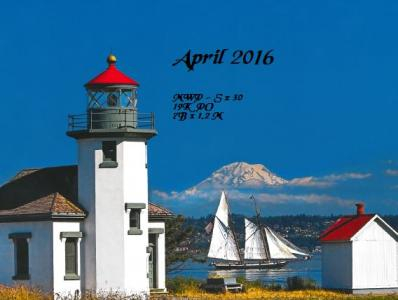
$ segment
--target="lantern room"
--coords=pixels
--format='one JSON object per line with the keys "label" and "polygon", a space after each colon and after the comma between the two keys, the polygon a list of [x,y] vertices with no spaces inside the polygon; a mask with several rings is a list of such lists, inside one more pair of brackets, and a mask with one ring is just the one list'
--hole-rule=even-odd
{"label": "lantern room", "polygon": [[87,110],[85,114],[75,115],[69,115],[69,124],[68,135],[72,136],[76,136],[76,131],[81,131],[90,132],[115,130],[118,131],[132,131],[136,132],[142,129],[154,130],[154,120],[153,113],[138,113],[137,106],[137,90],[139,83],[123,73],[116,67],[117,58],[112,54],[107,57],[108,66],[106,70],[92,79],[84,85],[87,93]]}
{"label": "lantern room", "polygon": [[137,101],[137,97],[136,90],[139,85],[135,80],[127,76],[116,68],[116,62],[117,60],[115,56],[111,54],[107,57],[108,68],[103,72],[85,84],[88,97],[88,109],[94,108],[95,109],[112,109],[119,108],[136,109]]}

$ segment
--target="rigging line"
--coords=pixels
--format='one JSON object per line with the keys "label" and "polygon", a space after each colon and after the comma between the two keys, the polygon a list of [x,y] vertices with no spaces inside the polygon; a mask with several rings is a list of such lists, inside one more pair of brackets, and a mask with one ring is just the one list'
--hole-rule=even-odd
{"label": "rigging line", "polygon": [[224,194],[226,203],[227,203],[228,213],[228,220],[231,220],[231,229],[232,233],[235,243],[236,249],[241,263],[242,261],[243,263],[243,259],[239,249],[239,245],[236,236],[235,231],[233,225],[234,223],[231,217],[230,209],[230,205],[229,204],[228,199],[224,190],[223,191],[222,193]]}
{"label": "rigging line", "polygon": [[216,215],[215,218],[217,218],[219,221],[226,234],[226,235],[221,234],[223,235],[220,235],[225,239],[223,240],[227,241],[228,235],[228,231],[230,231],[229,227],[224,224]]}
{"label": "rigging line", "polygon": [[[223,229],[224,229],[225,235],[224,234],[220,235],[223,237],[225,244],[225,251],[226,257],[228,256],[227,253],[228,253],[227,249],[229,238],[231,231],[233,236],[233,231],[228,227],[216,216],[215,216],[219,221]],[[241,261],[241,257],[240,252],[238,246],[238,245],[234,239],[235,247],[235,251],[237,251],[237,253]],[[221,252],[220,249],[219,252]]]}
{"label": "rigging line", "polygon": [[[260,230],[260,234],[263,241],[265,252],[269,260],[271,259],[270,251],[268,243],[267,238],[264,234],[264,231],[262,230]],[[257,208],[257,203],[253,195],[252,195],[248,198],[251,199],[254,203],[256,214],[256,219],[257,225],[260,229],[264,228],[263,227],[260,222],[259,217],[260,216],[258,206]]]}
{"label": "rigging line", "polygon": [[[246,239],[245,237],[245,241],[249,240],[249,238],[250,238],[257,233],[260,229],[257,225],[256,228],[255,232],[254,232]],[[247,227],[249,226],[245,226],[245,230]],[[248,220],[251,222],[249,219]],[[253,221],[252,223],[254,223]]]}
{"label": "rigging line", "polygon": [[[225,258],[225,259],[229,261],[231,259],[228,259],[228,250],[227,250],[229,243],[228,243],[231,230],[216,216],[215,216],[220,222],[221,225],[224,230],[225,235],[223,234],[220,235],[223,237],[225,243],[224,246],[225,246],[222,250],[222,247],[220,247],[218,248],[218,252],[224,252]],[[234,250],[238,251],[240,250],[236,249]],[[237,247],[236,244],[235,247]],[[221,251],[224,250],[226,251]]]}

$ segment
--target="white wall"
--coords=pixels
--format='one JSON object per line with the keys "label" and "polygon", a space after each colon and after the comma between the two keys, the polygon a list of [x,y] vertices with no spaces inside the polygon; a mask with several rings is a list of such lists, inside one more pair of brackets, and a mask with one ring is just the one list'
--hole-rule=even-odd
{"label": "white wall", "polygon": [[322,243],[322,288],[341,289],[351,289],[352,285],[352,247],[351,242],[340,242],[336,243]]}
{"label": "white wall", "polygon": [[[64,280],[65,272],[65,243],[66,239],[64,238],[61,239],[61,232],[80,232],[80,222],[53,222],[53,266],[54,289],[54,293],[58,293],[65,296],[70,294],[73,295],[77,289],[81,293],[81,280]],[[78,255],[78,271],[78,275],[81,275],[81,266],[80,255]],[[78,254],[80,253],[80,242],[78,242]]]}
{"label": "white wall", "polygon": [[[82,248],[84,257],[82,275],[84,289],[104,290],[120,290],[130,293],[149,293],[149,282],[147,277],[148,267],[148,255],[145,250],[148,245],[148,190],[146,160],[146,148],[145,141],[131,139],[127,140],[107,138],[105,139],[89,139],[79,140],[79,201],[89,212],[88,217],[85,221],[83,227],[86,236],[82,243]],[[145,203],[147,208],[141,211],[141,223],[142,235],[128,235],[129,223],[129,215],[125,208],[125,203]],[[103,161],[102,146],[102,140],[116,140],[118,168],[99,168],[99,164]]]}
{"label": "white wall", "polygon": [[147,253],[148,241],[148,176],[146,164],[147,156],[147,148],[144,140],[130,140],[122,143],[123,149],[123,156],[121,161],[123,165],[123,194],[125,203],[144,203],[147,207],[141,211],[140,227],[143,231],[142,235],[126,235],[129,228],[129,214],[125,211],[124,224],[124,230],[123,232],[125,240],[125,275],[125,287],[127,292],[136,294],[145,293],[149,293],[148,264],[149,254]]}
{"label": "white wall", "polygon": [[[101,140],[91,139],[79,140],[79,167],[78,171],[79,183],[78,189],[79,193],[79,201],[88,212],[88,217],[83,224],[83,231],[87,234],[81,245],[84,253],[83,283],[84,289],[97,290],[123,289],[124,285],[124,280],[123,275],[124,270],[123,255],[123,213],[122,167],[120,163],[118,168],[99,168],[99,164],[103,162],[102,145]],[[122,156],[120,144],[116,146],[118,162]]]}
{"label": "white wall", "polygon": [[86,210],[88,214],[81,227],[81,231],[85,233],[85,237],[81,243],[81,282],[83,290],[94,290],[96,287],[96,254],[95,231],[95,169],[95,150],[101,147],[101,143],[89,140],[78,140],[78,200]]}
{"label": "white wall", "polygon": [[358,289],[362,288],[366,289],[375,288],[387,288],[398,287],[398,279],[397,274],[398,270],[397,259],[397,243],[380,225],[378,221],[375,221],[370,223],[354,237],[353,246],[353,288]]}
{"label": "white wall", "polygon": [[[26,284],[35,286],[44,291],[49,292],[53,290],[53,271],[52,267],[53,263],[53,249],[52,244],[53,240],[52,231],[52,223],[49,221],[45,222],[26,222],[4,223],[0,223],[0,283],[7,285],[20,284]],[[20,232],[29,232],[33,235],[29,242],[29,266],[30,280],[17,281],[13,281],[11,277],[15,275],[15,260],[13,240],[8,238],[9,233],[17,233]]]}
{"label": "white wall", "polygon": [[[165,257],[166,253],[165,244],[165,233],[161,234],[157,234],[157,285],[157,289],[162,289],[166,292],[166,272]],[[165,223],[163,222],[149,222],[149,228],[157,228],[165,230]]]}

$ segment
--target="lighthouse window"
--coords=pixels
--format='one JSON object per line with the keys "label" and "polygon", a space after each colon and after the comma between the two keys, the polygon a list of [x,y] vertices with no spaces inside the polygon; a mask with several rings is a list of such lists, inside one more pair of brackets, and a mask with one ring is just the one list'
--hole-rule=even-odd
{"label": "lighthouse window", "polygon": [[130,212],[130,228],[133,228],[140,229],[140,210],[138,209],[132,209]]}
{"label": "lighthouse window", "polygon": [[106,161],[116,161],[116,142],[114,141],[104,141],[102,144],[103,156],[103,160]]}
{"label": "lighthouse window", "polygon": [[128,232],[129,235],[138,235],[142,234],[142,230],[140,228],[140,217],[141,209],[139,209],[133,208],[135,209],[131,209],[129,215],[129,222],[130,228]]}
{"label": "lighthouse window", "polygon": [[118,166],[117,162],[116,141],[103,141],[102,143],[103,161],[100,165],[100,168],[114,168]]}

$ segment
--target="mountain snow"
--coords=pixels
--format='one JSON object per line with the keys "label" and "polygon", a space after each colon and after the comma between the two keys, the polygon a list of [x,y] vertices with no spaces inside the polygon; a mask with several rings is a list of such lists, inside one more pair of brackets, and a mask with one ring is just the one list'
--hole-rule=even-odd
{"label": "mountain snow", "polygon": [[287,184],[288,181],[274,174],[262,164],[251,164],[244,162],[235,162],[222,167],[214,172],[209,177],[190,189],[188,190],[194,190],[214,188],[257,188],[267,186],[275,186]]}

